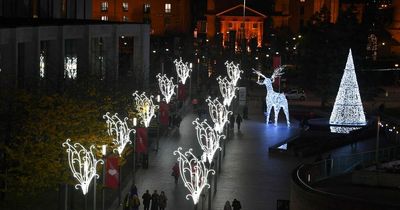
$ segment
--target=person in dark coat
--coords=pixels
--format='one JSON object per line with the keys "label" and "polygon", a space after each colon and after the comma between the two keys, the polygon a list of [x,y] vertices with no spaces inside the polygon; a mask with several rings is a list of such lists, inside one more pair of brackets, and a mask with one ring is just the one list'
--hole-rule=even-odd
{"label": "person in dark coat", "polygon": [[175,182],[176,185],[178,183],[178,179],[180,175],[180,172],[178,163],[175,163],[172,169],[172,176],[174,176]]}
{"label": "person in dark coat", "polygon": [[147,191],[143,194],[142,198],[143,200],[144,210],[149,210],[150,203],[151,199],[151,194],[150,196],[149,190],[145,190]]}
{"label": "person in dark coat", "polygon": [[232,114],[229,121],[230,125],[230,129],[232,129],[233,131],[235,122],[235,118],[234,114]]}
{"label": "person in dark coat", "polygon": [[159,208],[159,193],[158,195],[157,190],[154,190],[154,192],[151,197],[151,210],[158,210]]}
{"label": "person in dark coat", "polygon": [[240,127],[242,120],[242,118],[239,113],[236,118],[236,122],[238,127],[239,132],[240,131]]}
{"label": "person in dark coat", "polygon": [[240,210],[242,208],[241,205],[240,201],[239,201],[235,198],[232,203],[233,210]]}
{"label": "person in dark coat", "polygon": [[167,205],[167,200],[168,200],[164,192],[165,191],[161,191],[161,193],[159,197],[159,206],[160,210],[165,210],[165,209]]}
{"label": "person in dark coat", "polygon": [[132,196],[136,194],[137,196],[138,192],[137,188],[135,184],[132,184],[130,190],[130,192]]}

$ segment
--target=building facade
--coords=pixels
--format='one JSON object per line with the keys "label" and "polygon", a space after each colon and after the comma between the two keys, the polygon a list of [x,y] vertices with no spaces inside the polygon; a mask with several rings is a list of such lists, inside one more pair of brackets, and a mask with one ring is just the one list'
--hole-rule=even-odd
{"label": "building facade", "polygon": [[125,79],[129,79],[131,83],[144,88],[148,85],[149,64],[150,28],[148,24],[132,24],[128,23],[110,24],[100,21],[69,21],[63,22],[55,21],[42,23],[37,19],[32,19],[38,21],[34,24],[18,23],[5,27],[0,28],[0,88],[22,88],[29,89],[41,86],[54,90],[62,90],[64,85],[75,80],[83,79],[92,81],[96,80],[104,82],[110,86],[114,86],[116,82]]}

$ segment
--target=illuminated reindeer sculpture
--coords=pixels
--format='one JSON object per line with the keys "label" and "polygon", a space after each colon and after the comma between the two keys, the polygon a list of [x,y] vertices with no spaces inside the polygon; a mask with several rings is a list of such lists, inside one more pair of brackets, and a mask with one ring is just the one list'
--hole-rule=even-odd
{"label": "illuminated reindeer sculpture", "polygon": [[[287,122],[287,126],[290,126],[289,116],[288,103],[286,98],[284,94],[275,92],[273,89],[272,83],[273,83],[276,77],[282,75],[283,73],[284,66],[279,66],[281,67],[276,68],[270,78],[265,77],[260,71],[257,71],[253,69],[253,72],[258,75],[258,77],[257,84],[266,86],[267,93],[266,98],[267,111],[266,116],[266,122],[268,125],[271,110],[273,106],[274,108],[275,122],[275,125],[277,125],[278,117],[280,109],[283,108],[284,113],[286,117]],[[264,81],[260,81],[260,77],[262,77]]]}

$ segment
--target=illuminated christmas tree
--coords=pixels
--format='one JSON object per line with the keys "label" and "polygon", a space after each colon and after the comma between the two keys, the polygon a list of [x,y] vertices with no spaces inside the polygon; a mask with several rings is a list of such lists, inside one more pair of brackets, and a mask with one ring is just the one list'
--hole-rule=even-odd
{"label": "illuminated christmas tree", "polygon": [[366,121],[362,103],[359,91],[353,60],[351,49],[350,49],[345,68],[343,76],[341,80],[340,86],[334,105],[333,110],[331,114],[329,123],[332,125],[365,125]]}

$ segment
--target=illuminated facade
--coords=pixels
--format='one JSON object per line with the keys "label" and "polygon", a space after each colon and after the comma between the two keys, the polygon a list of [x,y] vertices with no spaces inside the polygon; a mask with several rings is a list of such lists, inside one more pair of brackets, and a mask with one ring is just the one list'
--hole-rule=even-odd
{"label": "illuminated facade", "polygon": [[140,23],[151,23],[151,33],[155,35],[163,35],[167,33],[185,33],[189,31],[190,23],[190,7],[189,0],[170,0],[166,1],[148,0],[92,0],[92,19],[96,19],[106,21],[124,21]]}
{"label": "illuminated facade", "polygon": [[[216,13],[214,3],[213,1],[208,1],[206,18],[207,16],[207,27],[206,31],[208,39],[213,39],[217,33],[222,33],[223,45],[225,46],[229,43],[235,43],[235,46],[237,46],[241,39],[245,38],[247,41],[253,38],[257,40],[258,47],[261,47],[263,40],[264,22],[267,16],[247,6],[245,8],[245,17],[243,20],[243,11],[244,5],[240,4],[222,11]],[[243,36],[243,23],[244,25],[244,37]]]}
{"label": "illuminated facade", "polygon": [[[393,16],[393,20],[392,24],[389,28],[389,32],[391,33],[393,39],[395,39],[399,44],[400,42],[400,0],[394,0],[392,3],[394,9]],[[397,54],[400,54],[400,47],[399,45],[395,45],[394,47],[393,45],[391,51]]]}

